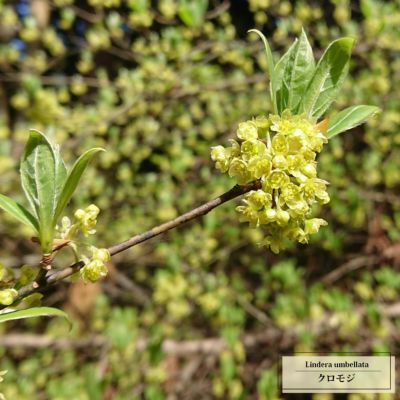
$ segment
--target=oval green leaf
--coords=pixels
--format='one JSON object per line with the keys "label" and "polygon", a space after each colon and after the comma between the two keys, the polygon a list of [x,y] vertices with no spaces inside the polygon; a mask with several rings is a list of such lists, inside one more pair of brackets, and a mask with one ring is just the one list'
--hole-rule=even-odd
{"label": "oval green leaf", "polygon": [[0,194],[0,208],[14,217],[21,222],[29,226],[38,232],[39,228],[37,219],[26,209],[23,206],[12,199],[4,195]]}
{"label": "oval green leaf", "polygon": [[277,94],[277,98],[281,98],[281,102],[280,106],[281,110],[288,109],[295,113],[301,100],[303,99],[305,91],[313,75],[315,68],[315,63],[312,48],[303,29],[299,38],[295,43],[289,54],[289,57],[283,68],[281,82]]}
{"label": "oval green leaf", "polygon": [[326,134],[329,139],[343,132],[353,128],[367,121],[370,117],[374,115],[380,111],[379,107],[367,105],[357,105],[345,109],[330,118]]}
{"label": "oval green leaf", "polygon": [[44,134],[35,130],[31,130],[29,138],[25,148],[21,162],[20,170],[22,187],[39,221],[39,234],[42,250],[45,254],[51,251],[53,238],[53,227],[52,223],[57,200],[56,197],[57,193],[56,188],[58,170],[57,163],[53,148]]}
{"label": "oval green leaf", "polygon": [[55,207],[57,204],[67,177],[67,170],[64,162],[61,156],[60,151],[60,146],[58,145],[53,145],[53,150],[55,158],[56,177],[55,188],[55,196],[56,202]]}
{"label": "oval green leaf", "polygon": [[353,38],[346,37],[337,40],[331,43],[326,50],[318,63],[313,76],[307,88],[302,105],[301,111],[307,112],[308,116],[317,119],[322,116],[335,99],[343,83],[349,68],[349,62],[353,46],[355,42]]}
{"label": "oval green leaf", "polygon": [[293,44],[290,47],[287,52],[283,55],[277,63],[275,67],[271,83],[273,94],[276,104],[276,111],[279,115],[284,111],[287,105],[288,101],[288,93],[289,95],[288,85],[284,77],[286,72],[288,68],[288,64],[293,60],[293,56],[295,52],[297,47],[298,39],[297,38]]}

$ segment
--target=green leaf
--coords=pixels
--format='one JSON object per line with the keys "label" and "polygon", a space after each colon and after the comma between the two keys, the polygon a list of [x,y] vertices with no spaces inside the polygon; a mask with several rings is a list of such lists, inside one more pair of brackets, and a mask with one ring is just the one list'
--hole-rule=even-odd
{"label": "green leaf", "polygon": [[63,311],[59,309],[50,307],[35,307],[27,309],[9,312],[0,314],[0,323],[1,323],[13,320],[24,319],[29,318],[46,316],[50,317],[55,316],[65,318],[72,326],[72,324],[67,314]]}
{"label": "green leaf", "polygon": [[277,112],[276,107],[275,96],[275,92],[273,91],[272,84],[273,77],[275,66],[275,64],[273,58],[272,52],[267,39],[262,32],[256,29],[252,29],[247,32],[249,33],[253,32],[257,34],[262,40],[263,41],[266,53],[267,59],[268,72],[270,77],[270,92],[271,100],[273,104],[275,109],[274,112]]}
{"label": "green leaf", "polygon": [[314,54],[303,29],[300,38],[296,40],[287,53],[287,57],[283,56],[284,60],[277,72],[276,96],[279,106],[279,113],[286,109],[290,109],[294,114],[297,110],[298,106],[304,95],[306,89],[313,75],[315,68]]}
{"label": "green leaf", "polygon": [[307,88],[303,102],[302,111],[306,112],[309,117],[313,117],[317,119],[324,114],[324,113],[335,99],[343,83],[348,71],[351,53],[354,43],[354,38],[345,37],[337,40],[331,43],[326,50],[318,63],[313,76]]}
{"label": "green leaf", "polygon": [[288,96],[288,92],[283,82],[284,72],[293,52],[294,52],[297,44],[298,39],[295,39],[295,41],[290,47],[287,52],[283,55],[275,66],[274,72],[271,83],[272,92],[274,93],[274,97],[276,104],[276,112],[280,115],[285,108],[287,102]]}
{"label": "green leaf", "polygon": [[364,105],[357,105],[345,109],[333,116],[329,120],[328,128],[326,134],[329,139],[343,132],[353,128],[365,122],[369,118],[380,111],[379,107],[374,106]]}
{"label": "green leaf", "polygon": [[39,229],[38,222],[36,218],[27,210],[21,205],[12,199],[4,195],[0,194],[0,208],[7,212],[13,216],[21,222],[31,227],[38,232]]}
{"label": "green leaf", "polygon": [[58,202],[54,216],[53,225],[55,225],[64,209],[71,198],[81,178],[83,173],[87,167],[92,158],[96,153],[100,151],[105,151],[101,148],[94,148],[87,151],[83,154],[78,159],[73,166],[65,182],[60,196]]}
{"label": "green leaf", "polygon": [[42,250],[45,254],[51,252],[54,232],[53,219],[57,201],[57,183],[59,179],[58,174],[62,172],[62,168],[56,158],[53,148],[45,135],[40,132],[35,130],[31,130],[29,139],[26,145],[22,159],[20,169],[22,186],[27,197],[39,221],[39,234]]}
{"label": "green leaf", "polygon": [[58,145],[53,145],[53,149],[55,158],[56,176],[56,186],[55,184],[56,194],[55,192],[56,201],[57,203],[60,196],[67,177],[67,170],[64,162],[61,156],[60,151],[60,146]]}

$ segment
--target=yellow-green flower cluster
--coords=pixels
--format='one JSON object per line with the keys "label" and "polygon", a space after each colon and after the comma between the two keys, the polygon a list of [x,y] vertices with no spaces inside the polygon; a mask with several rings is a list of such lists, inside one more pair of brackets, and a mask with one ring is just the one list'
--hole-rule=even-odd
{"label": "yellow-green flower cluster", "polygon": [[103,248],[100,249],[93,246],[91,247],[92,253],[92,257],[80,271],[80,275],[84,282],[95,282],[101,278],[106,276],[108,272],[107,268],[105,263],[110,260],[110,254],[108,250]]}
{"label": "yellow-green flower cluster", "polygon": [[83,209],[77,209],[74,214],[74,219],[72,224],[71,219],[65,216],[61,220],[61,224],[57,225],[56,229],[60,238],[65,239],[73,240],[80,231],[86,236],[95,234],[97,232],[94,228],[97,223],[97,218],[100,211],[98,207],[94,203]]}
{"label": "yellow-green flower cluster", "polygon": [[307,243],[309,235],[318,232],[320,226],[328,224],[323,219],[310,218],[311,208],[314,203],[325,204],[329,202],[329,196],[326,190],[327,182],[317,177],[316,155],[320,152],[327,139],[319,127],[301,115],[292,115],[285,111],[282,116],[272,115],[268,117],[260,117],[239,124],[237,131],[238,140],[231,140],[231,147],[216,146],[212,148],[211,157],[216,163],[216,167],[222,172],[226,172],[241,185],[256,180],[260,180],[261,188],[246,194],[242,205],[237,207],[241,220],[249,222],[252,227],[267,225],[268,233],[263,243],[277,253],[283,248],[286,239]]}
{"label": "yellow-green flower cluster", "polygon": [[96,233],[96,231],[94,228],[97,222],[97,217],[99,213],[99,209],[96,205],[92,204],[84,209],[79,209],[75,211],[74,216],[77,223],[78,227],[82,232],[85,236]]}

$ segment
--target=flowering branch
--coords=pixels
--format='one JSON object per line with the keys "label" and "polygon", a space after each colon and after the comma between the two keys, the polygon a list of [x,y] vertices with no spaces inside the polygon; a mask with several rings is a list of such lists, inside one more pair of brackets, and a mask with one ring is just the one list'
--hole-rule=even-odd
{"label": "flowering branch", "polygon": [[[226,192],[214,199],[207,202],[176,218],[155,227],[143,233],[136,235],[125,241],[111,246],[108,250],[111,256],[115,255],[166,232],[192,220],[200,217],[226,202],[238,197],[251,191],[260,189],[261,185],[260,181],[256,180],[244,185],[236,185]],[[79,271],[85,264],[82,260],[63,269],[48,275],[41,281],[35,281],[24,286],[19,289],[17,297],[15,299],[14,304],[30,294],[43,290],[66,278]],[[7,306],[0,306],[1,310]]]}

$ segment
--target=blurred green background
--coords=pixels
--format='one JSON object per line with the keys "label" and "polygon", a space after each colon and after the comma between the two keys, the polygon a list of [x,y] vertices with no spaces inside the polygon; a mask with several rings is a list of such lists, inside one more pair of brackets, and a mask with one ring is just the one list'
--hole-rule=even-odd
{"label": "blurred green background", "polygon": [[[350,74],[334,110],[357,104],[380,105],[382,114],[365,125],[332,140],[319,158],[320,177],[329,181],[331,201],[319,214],[329,222],[308,246],[297,245],[277,256],[257,245],[263,233],[238,222],[234,200],[200,219],[119,255],[112,260],[109,277],[97,284],[62,283],[45,294],[45,304],[65,308],[75,321],[72,333],[60,320],[38,320],[0,325],[0,370],[8,370],[0,389],[8,399],[96,400],[101,399],[250,399],[273,400],[281,398],[328,400],[395,399],[390,395],[316,395],[280,396],[276,373],[280,354],[296,351],[323,351],[398,352],[400,340],[400,95],[400,1],[358,0],[230,0],[44,0],[0,1],[0,192],[23,201],[18,179],[18,161],[30,127],[49,132],[49,137],[61,144],[64,156],[69,161],[94,145],[106,148],[87,173],[70,210],[95,202],[101,209],[95,245],[105,248],[188,210],[228,190],[234,183],[214,169],[209,157],[210,146],[225,144],[234,134],[238,122],[270,112],[266,72],[266,58],[261,40],[246,30],[258,27],[269,39],[274,52],[281,55],[304,26],[318,57],[329,42],[344,35],[357,38]],[[0,213],[0,261],[12,268],[37,261],[38,250],[28,239],[30,233]]]}

